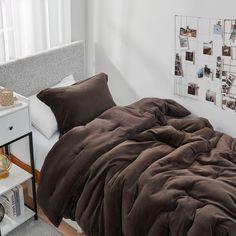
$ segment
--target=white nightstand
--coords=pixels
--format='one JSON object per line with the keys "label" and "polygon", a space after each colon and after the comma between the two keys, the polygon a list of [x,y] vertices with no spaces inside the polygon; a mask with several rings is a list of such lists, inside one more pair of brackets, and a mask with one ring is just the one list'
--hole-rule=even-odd
{"label": "white nightstand", "polygon": [[7,217],[0,223],[0,227],[2,235],[6,234],[30,218],[34,215],[34,216],[37,221],[37,205],[36,198],[35,175],[34,159],[33,144],[33,139],[31,129],[31,124],[29,103],[28,99],[20,95],[15,93],[14,96],[16,96],[18,100],[19,105],[17,106],[2,110],[0,109],[0,148],[5,148],[7,154],[9,154],[8,147],[11,143],[23,138],[28,137],[29,142],[29,146],[31,166],[32,174],[27,172],[13,164],[13,166],[10,171],[10,175],[5,179],[0,180],[0,195],[20,184],[27,180],[32,179],[32,188],[33,196],[34,212],[27,207],[24,214],[18,217],[14,220]]}

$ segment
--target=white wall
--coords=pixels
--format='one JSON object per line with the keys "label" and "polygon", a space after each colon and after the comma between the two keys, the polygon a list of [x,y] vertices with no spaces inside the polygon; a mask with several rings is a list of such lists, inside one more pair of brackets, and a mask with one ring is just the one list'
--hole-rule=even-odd
{"label": "white wall", "polygon": [[[236,4],[235,0],[216,1],[212,0],[205,1],[201,0],[120,0],[86,0],[87,15],[86,34],[88,48],[88,74],[103,71],[110,75],[110,86],[116,101],[120,104],[127,104],[139,98],[147,96],[166,97],[173,97],[173,79],[174,57],[174,15],[178,14],[194,16],[236,18],[235,14]],[[223,112],[220,108],[191,100],[175,98],[196,114],[210,119],[214,126],[218,130],[222,130],[232,135],[236,136],[236,125],[233,124],[236,120],[236,114],[232,112]]]}
{"label": "white wall", "polygon": [[71,0],[71,37],[72,41],[84,40],[85,38],[85,0]]}

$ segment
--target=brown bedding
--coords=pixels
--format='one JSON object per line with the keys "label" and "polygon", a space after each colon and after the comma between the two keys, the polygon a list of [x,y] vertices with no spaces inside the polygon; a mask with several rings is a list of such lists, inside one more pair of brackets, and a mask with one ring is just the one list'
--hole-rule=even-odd
{"label": "brown bedding", "polygon": [[205,118],[175,118],[187,115],[188,111],[171,100],[164,100],[152,98],[147,98],[126,107],[113,107],[85,126],[81,126],[74,128],[63,136],[55,145],[49,153],[42,169],[38,193],[39,203],[48,217],[57,227],[60,223],[63,216],[75,219],[84,230],[88,236],[189,236],[236,236],[236,139],[214,131],[211,125]]}

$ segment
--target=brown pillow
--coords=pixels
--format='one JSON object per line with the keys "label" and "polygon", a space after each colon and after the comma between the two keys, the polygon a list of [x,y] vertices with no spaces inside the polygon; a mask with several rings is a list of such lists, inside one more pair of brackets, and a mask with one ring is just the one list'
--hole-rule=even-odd
{"label": "brown pillow", "polygon": [[41,91],[37,96],[40,100],[50,107],[54,114],[56,118],[58,125],[59,130],[61,134],[64,134],[75,126],[84,125],[91,121],[102,113],[106,110],[116,105],[114,102],[109,90],[107,83],[108,79],[108,75],[101,73],[90,78],[70,86],[58,88],[49,88]]}

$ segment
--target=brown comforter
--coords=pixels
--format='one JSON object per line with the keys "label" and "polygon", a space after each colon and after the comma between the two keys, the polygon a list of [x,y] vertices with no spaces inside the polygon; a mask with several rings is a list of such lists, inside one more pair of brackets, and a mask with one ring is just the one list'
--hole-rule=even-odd
{"label": "brown comforter", "polygon": [[74,128],[62,137],[49,152],[41,172],[41,178],[38,190],[38,197],[39,203],[50,220],[57,226],[61,221],[63,216],[75,219],[84,230],[88,236],[186,236],[216,236],[221,235],[236,236],[236,140],[227,135],[215,132],[209,122],[202,118],[175,118],[189,114],[183,107],[170,100],[147,98],[126,107],[114,107],[106,111],[98,118],[86,125]]}

